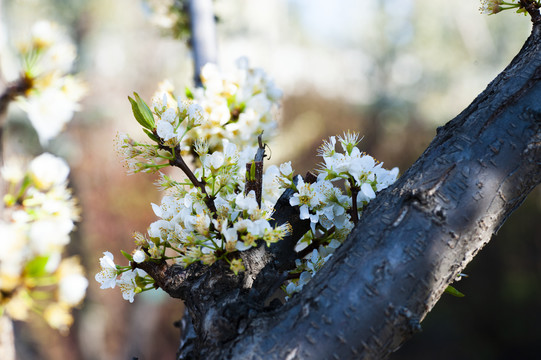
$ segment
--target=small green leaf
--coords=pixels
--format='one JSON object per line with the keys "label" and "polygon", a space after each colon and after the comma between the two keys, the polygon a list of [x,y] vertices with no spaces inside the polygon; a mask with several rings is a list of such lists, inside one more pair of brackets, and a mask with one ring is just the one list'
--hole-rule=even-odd
{"label": "small green leaf", "polygon": [[153,115],[150,109],[137,93],[134,92],[135,100],[129,96],[128,98],[131,104],[134,116],[140,125],[147,129],[151,131],[155,129],[155,124]]}
{"label": "small green leaf", "polygon": [[455,288],[449,285],[445,290],[445,292],[450,294],[456,297],[463,297],[466,295],[462,293]]}
{"label": "small green leaf", "polygon": [[46,274],[46,272],[45,268],[50,257],[46,256],[38,256],[26,264],[25,271],[26,275],[30,277],[38,277],[42,276]]}
{"label": "small green leaf", "polygon": [[128,95],[128,98],[131,104],[133,113],[135,118],[139,124],[145,128],[148,128],[148,124],[146,123],[144,118],[139,109],[136,101],[130,97]]}
{"label": "small green leaf", "polygon": [[122,255],[130,261],[133,261],[133,257],[128,253],[122,250],[121,251]]}
{"label": "small green leaf", "polygon": [[139,109],[141,113],[146,121],[146,122],[151,126],[146,128],[152,131],[155,127],[154,117],[152,112],[146,103],[141,99],[137,93],[134,93],[135,98],[136,98]]}
{"label": "small green leaf", "polygon": [[194,99],[194,96],[190,88],[188,87],[186,87],[185,90],[185,94],[188,99]]}
{"label": "small green leaf", "polygon": [[150,131],[146,129],[143,129],[143,130],[147,135],[150,139],[158,143],[159,145],[160,141],[159,137],[155,135]]}

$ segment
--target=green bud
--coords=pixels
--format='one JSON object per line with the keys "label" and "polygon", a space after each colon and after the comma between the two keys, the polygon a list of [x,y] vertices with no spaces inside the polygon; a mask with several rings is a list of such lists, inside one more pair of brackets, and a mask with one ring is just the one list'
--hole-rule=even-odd
{"label": "green bud", "polygon": [[466,295],[462,293],[455,288],[449,285],[445,290],[445,292],[450,294],[456,297],[463,297]]}

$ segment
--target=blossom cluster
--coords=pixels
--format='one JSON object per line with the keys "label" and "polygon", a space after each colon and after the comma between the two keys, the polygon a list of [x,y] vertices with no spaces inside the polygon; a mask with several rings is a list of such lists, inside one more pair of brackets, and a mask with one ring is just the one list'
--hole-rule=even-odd
{"label": "blossom cluster", "polygon": [[328,260],[349,234],[361,215],[364,207],[376,197],[376,192],[383,190],[393,183],[398,175],[398,167],[388,171],[382,167],[383,163],[378,162],[369,155],[361,152],[357,146],[361,140],[358,134],[348,132],[338,137],[338,142],[342,151],[336,151],[337,137],[333,136],[320,147],[318,154],[324,161],[320,164],[319,173],[315,182],[311,183],[305,182],[301,179],[295,184],[290,185],[296,191],[289,201],[292,206],[299,206],[301,219],[309,219],[311,226],[310,231],[306,233],[297,246],[298,253],[307,255],[297,260],[297,269],[293,271],[299,276],[284,287],[289,296],[303,287]]}
{"label": "blossom cluster", "polygon": [[45,153],[33,159],[27,166],[10,158],[1,169],[1,176],[9,188],[3,199],[3,210],[0,216],[0,236],[2,247],[0,254],[0,312],[4,312],[13,319],[26,320],[31,310],[42,314],[51,327],[65,332],[73,321],[70,310],[82,301],[88,284],[78,257],[62,258],[62,253],[65,247],[70,241],[70,233],[74,228],[74,221],[78,221],[79,213],[76,203],[67,187],[69,168],[64,160],[48,153]]}
{"label": "blossom cluster", "polygon": [[[208,144],[210,151],[221,150],[222,142],[225,138],[243,149],[247,146],[256,146],[257,137],[262,131],[268,139],[275,134],[277,127],[275,113],[282,95],[282,91],[276,87],[272,80],[263,69],[250,67],[248,59],[243,57],[236,60],[236,70],[229,72],[221,72],[215,64],[206,64],[201,71],[202,87],[186,90],[186,96],[200,106],[204,120],[196,130],[185,136],[181,145],[182,150],[188,151],[195,146],[196,140],[203,140]],[[164,91],[172,102],[176,99],[172,85],[165,83],[154,97],[153,102],[160,103]]]}
{"label": "blossom cluster", "polygon": [[[277,166],[270,166],[263,175],[263,187],[261,205],[257,201],[254,191],[245,193],[245,173],[241,166],[246,164],[237,149],[236,145],[224,140],[223,151],[209,152],[209,147],[204,145],[197,146],[196,150],[201,166],[193,171],[197,183],[185,179],[180,181],[162,173],[157,183],[159,189],[167,191],[160,204],[152,204],[153,212],[160,219],[150,224],[146,234],[134,233],[136,248],[132,255],[124,254],[129,260],[137,263],[167,259],[186,266],[197,261],[210,265],[219,260],[226,261],[235,275],[244,270],[242,260],[237,253],[255,246],[261,241],[269,245],[280,240],[289,233],[289,224],[273,227],[270,222],[273,206],[283,191],[277,178],[283,176]],[[114,288],[116,284],[125,284],[121,288],[124,298],[132,302],[135,294],[153,288],[151,280],[143,271],[115,265],[111,253],[107,253],[100,259],[101,271],[95,276],[102,288]],[[126,285],[126,278],[131,279],[131,286]]]}
{"label": "blossom cluster", "polygon": [[18,101],[22,109],[27,112],[29,119],[36,130],[42,145],[46,145],[49,141],[60,133],[67,122],[71,120],[75,111],[79,110],[79,102],[85,91],[85,87],[79,79],[70,74],[76,55],[76,47],[57,24],[46,21],[39,21],[32,26],[29,38],[18,43],[18,54],[21,60],[21,73],[22,81],[26,84],[27,89],[24,95],[19,97]]}
{"label": "blossom cluster", "polygon": [[242,58],[237,61],[237,68],[236,72],[221,74],[213,63],[205,65],[202,70],[203,87],[186,91],[186,99],[175,95],[173,86],[167,82],[162,83],[158,91],[153,97],[149,107],[136,93],[130,100],[134,115],[154,144],[147,144],[136,141],[124,133],[116,138],[116,147],[126,164],[129,173],[146,172],[155,172],[169,166],[169,162],[172,158],[169,149],[177,148],[181,155],[194,155],[198,147],[205,146],[210,153],[223,150],[224,141],[235,144],[239,147],[239,158],[248,161],[257,150],[257,136],[262,133],[267,137],[274,135],[278,123],[273,116],[282,93],[262,69],[250,68],[247,59]]}
{"label": "blossom cluster", "polygon": [[[512,0],[508,2],[501,0],[481,0],[481,5],[479,9],[482,14],[486,14],[490,15],[498,13],[504,10],[517,9],[517,12],[521,12],[526,13],[526,11],[523,7],[523,3],[518,0]],[[538,10],[541,6],[540,0],[528,1],[532,3]]]}
{"label": "blossom cluster", "polygon": [[[95,276],[96,281],[101,283],[100,289],[114,288],[117,284],[121,290],[124,299],[133,302],[135,294],[140,293],[144,290],[150,290],[154,282],[152,278],[146,274],[147,273],[140,269],[133,270],[130,266],[124,266],[116,265],[114,261],[114,255],[106,250],[103,257],[99,260],[101,270]],[[140,249],[131,256],[127,254],[123,254],[129,259],[138,263],[139,263],[145,260],[145,255]]]}
{"label": "blossom cluster", "polygon": [[[262,176],[262,198],[257,198],[254,191],[246,191],[246,164],[253,160],[257,147],[257,137],[261,132],[272,133],[277,124],[271,114],[281,94],[261,69],[249,69],[247,59],[237,61],[237,72],[223,76],[214,65],[206,65],[203,70],[203,87],[187,91],[187,99],[174,96],[172,86],[163,84],[149,106],[136,94],[130,100],[135,118],[153,143],[139,142],[124,134],[119,134],[116,139],[117,149],[126,163],[129,173],[161,171],[171,166],[180,168],[187,177],[183,179],[176,179],[162,172],[157,183],[159,189],[166,192],[160,204],[151,204],[158,219],[150,225],[146,234],[134,233],[136,248],[132,254],[123,253],[130,262],[157,261],[168,260],[186,266],[197,261],[210,265],[217,261],[225,261],[236,275],[245,269],[239,253],[263,242],[269,245],[280,240],[289,233],[289,225],[271,226],[273,207],[283,190],[287,177],[281,182],[275,179],[284,176],[276,166],[270,166]],[[152,279],[140,269],[134,270],[129,266],[116,265],[111,253],[106,252],[100,260],[101,270],[96,277],[102,288],[112,288],[119,284],[125,299],[132,301],[135,294],[154,288]],[[184,159],[190,156],[196,169],[189,168]],[[291,169],[287,173],[292,178]]]}
{"label": "blossom cluster", "polygon": [[[135,251],[123,255],[132,263],[128,266],[115,265],[111,254],[106,252],[100,260],[101,270],[95,277],[103,289],[120,285],[124,298],[133,302],[134,294],[154,288],[152,279],[136,265],[146,261],[153,262],[171,261],[187,266],[195,262],[211,265],[217,261],[225,261],[236,275],[244,270],[241,252],[263,243],[269,246],[291,233],[290,225],[273,226],[272,215],[275,204],[285,189],[293,189],[289,204],[299,208],[301,219],[310,221],[310,230],[300,239],[296,249],[298,256],[297,265],[284,289],[289,296],[302,288],[332,255],[350,233],[362,212],[363,207],[375,198],[377,192],[387,187],[396,180],[398,169],[387,170],[377,161],[358,149],[359,135],[348,133],[338,137],[332,137],[321,146],[319,154],[323,159],[318,175],[311,181],[295,175],[290,162],[268,167],[258,182],[260,197],[246,184],[253,179],[255,145],[259,131],[271,132],[276,123],[272,120],[271,109],[281,93],[267,80],[263,72],[249,69],[246,60],[238,61],[239,71],[236,78],[219,74],[214,66],[206,65],[203,72],[204,88],[188,91],[189,99],[181,100],[173,96],[171,89],[153,97],[150,107],[137,94],[130,100],[134,115],[153,144],[140,143],[125,135],[118,135],[117,140],[118,149],[128,164],[129,172],[155,172],[171,166],[180,168],[187,177],[178,179],[161,172],[157,185],[159,189],[166,192],[160,203],[151,205],[158,220],[151,223],[145,234],[135,233]],[[184,159],[188,155],[193,156],[195,169],[188,167]],[[341,151],[336,149],[337,141],[341,146]]]}

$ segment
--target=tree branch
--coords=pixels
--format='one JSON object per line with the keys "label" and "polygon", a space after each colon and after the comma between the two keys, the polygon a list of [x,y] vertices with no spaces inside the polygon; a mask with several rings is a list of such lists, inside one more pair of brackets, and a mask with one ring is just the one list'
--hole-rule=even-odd
{"label": "tree branch", "polygon": [[207,267],[197,262],[179,273],[174,293],[184,300],[193,322],[193,330],[198,337],[179,351],[179,358],[205,359],[210,358],[229,359],[248,358],[283,359],[384,359],[420,328],[420,322],[433,307],[447,286],[487,242],[509,215],[541,180],[541,64],[541,25],[535,21],[532,34],[515,59],[468,108],[443,127],[421,157],[394,185],[380,193],[367,207],[347,240],[304,289],[283,306],[268,298],[283,281],[296,256],[294,245],[309,228],[309,221],[299,219],[298,209],[289,205],[290,191],[286,191],[277,203],[273,216],[276,226],[288,221],[293,227],[293,234],[269,247],[262,246],[240,253],[247,270],[235,277],[221,261]]}
{"label": "tree branch", "polygon": [[541,180],[541,83],[541,27],[536,24],[529,39],[512,62],[467,109],[439,130],[437,136],[416,163],[391,187],[381,193],[367,207],[350,237],[302,292],[279,310],[254,317],[249,328],[225,349],[210,354],[225,358],[242,358],[256,355],[268,359],[298,358],[303,359],[384,359],[420,328],[419,323],[433,307],[447,286],[487,242],[514,209],[520,205],[526,196]]}
{"label": "tree branch", "polygon": [[212,0],[189,0],[190,27],[191,31],[191,43],[194,60],[194,82],[197,87],[201,87],[202,85],[200,74],[203,66],[208,63],[217,63],[217,44],[216,35],[215,16],[213,10]]}

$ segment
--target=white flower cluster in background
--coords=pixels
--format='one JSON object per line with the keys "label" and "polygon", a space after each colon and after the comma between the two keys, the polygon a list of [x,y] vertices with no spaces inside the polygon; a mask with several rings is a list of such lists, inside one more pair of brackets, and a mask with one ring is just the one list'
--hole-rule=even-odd
{"label": "white flower cluster in background", "polygon": [[[300,254],[308,253],[303,257],[297,260],[297,269],[293,272],[300,274],[298,278],[289,282],[285,287],[286,293],[290,296],[301,289],[315,274],[332,255],[350,233],[362,213],[362,209],[372,200],[376,197],[376,192],[383,190],[393,183],[398,175],[398,167],[388,171],[372,157],[361,152],[357,146],[361,139],[358,134],[349,132],[337,138],[342,151],[336,151],[337,139],[333,136],[320,147],[318,155],[323,157],[324,162],[320,165],[319,174],[315,183],[306,183],[301,179],[291,187],[297,191],[290,199],[290,205],[299,206],[301,219],[310,219],[311,229],[300,241],[297,248]],[[340,183],[344,184],[344,189],[340,188]]]}
{"label": "white flower cluster in background", "polygon": [[177,38],[185,38],[189,36],[190,30],[190,21],[188,13],[188,1],[184,0],[145,0],[145,4],[147,5],[147,13],[152,23],[163,30],[163,31],[172,35]]}
{"label": "white flower cluster in background", "polygon": [[79,110],[79,102],[85,91],[83,84],[75,77],[69,74],[72,69],[76,54],[75,46],[58,25],[47,21],[39,21],[30,30],[30,37],[26,40],[19,43],[18,48],[21,64],[22,79],[27,85],[28,89],[23,96],[17,98],[22,109],[27,112],[30,121],[38,134],[41,144],[45,145],[62,131],[66,123],[72,119],[74,112]]}
{"label": "white flower cluster in background", "polygon": [[51,327],[66,332],[73,321],[70,311],[83,300],[88,283],[78,257],[62,258],[63,250],[70,241],[70,233],[74,228],[74,221],[78,221],[79,213],[76,203],[67,187],[69,168],[64,160],[48,153],[44,153],[34,159],[25,167],[20,163],[8,159],[5,166],[1,168],[1,175],[9,189],[2,199],[4,208],[0,217],[0,240],[2,247],[0,254],[0,312],[4,312],[13,319],[26,320],[31,311],[41,314]]}

